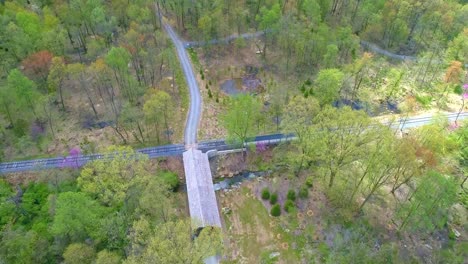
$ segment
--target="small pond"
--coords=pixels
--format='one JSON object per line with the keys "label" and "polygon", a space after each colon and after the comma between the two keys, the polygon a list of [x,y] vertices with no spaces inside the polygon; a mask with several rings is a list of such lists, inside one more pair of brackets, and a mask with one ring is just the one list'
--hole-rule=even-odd
{"label": "small pond", "polygon": [[225,81],[221,84],[221,90],[227,94],[228,95],[236,95],[241,93],[245,93],[242,88],[242,78],[232,78],[234,79],[229,79]]}

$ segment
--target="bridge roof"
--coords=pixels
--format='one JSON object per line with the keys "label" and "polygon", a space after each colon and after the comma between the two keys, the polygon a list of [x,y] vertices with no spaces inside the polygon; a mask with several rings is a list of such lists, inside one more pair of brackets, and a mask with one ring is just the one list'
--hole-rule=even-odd
{"label": "bridge roof", "polygon": [[192,148],[183,153],[183,157],[186,180],[190,215],[194,224],[198,227],[212,226],[221,227],[221,222],[217,202],[213,185],[213,181],[207,154],[193,148]]}

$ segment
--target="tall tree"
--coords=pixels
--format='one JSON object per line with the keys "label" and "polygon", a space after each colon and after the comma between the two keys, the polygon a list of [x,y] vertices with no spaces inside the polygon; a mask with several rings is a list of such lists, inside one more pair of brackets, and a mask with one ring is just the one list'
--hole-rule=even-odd
{"label": "tall tree", "polygon": [[330,104],[339,98],[343,80],[345,75],[338,69],[326,69],[320,71],[314,83],[313,95],[318,99],[322,107]]}
{"label": "tall tree", "polygon": [[221,234],[219,228],[211,227],[205,227],[195,239],[190,235],[193,231],[189,220],[180,220],[175,222],[168,222],[157,226],[148,236],[147,245],[140,255],[133,255],[128,258],[125,263],[131,264],[136,263],[149,263],[147,262],[180,264],[187,263],[201,263],[206,258],[210,256],[214,256],[222,253],[222,243]]}
{"label": "tall tree", "polygon": [[63,58],[59,57],[53,57],[51,63],[50,70],[47,78],[48,90],[50,92],[56,92],[59,96],[60,103],[62,107],[62,110],[65,111],[66,109],[64,99],[63,82],[65,78],[66,74],[66,67],[64,63]]}
{"label": "tall tree", "polygon": [[161,130],[161,126],[164,127],[164,133],[167,137],[167,141],[170,142],[170,120],[169,120],[174,113],[174,105],[173,100],[169,94],[163,91],[158,91],[151,94],[149,98],[145,103],[143,109],[145,117],[149,124],[155,127],[158,140],[159,144],[159,137]]}
{"label": "tall tree", "polygon": [[24,69],[25,74],[31,79],[36,81],[42,89],[45,94],[48,90],[46,84],[47,78],[49,74],[49,69],[50,69],[53,56],[49,51],[40,51],[29,56],[22,61],[22,65]]}
{"label": "tall tree", "polygon": [[7,80],[7,84],[10,90],[14,91],[16,96],[11,99],[15,100],[22,109],[26,109],[32,112],[37,119],[37,114],[36,109],[37,105],[37,101],[40,97],[40,93],[37,91],[35,83],[22,74],[19,70],[15,69],[9,73]]}
{"label": "tall tree", "polygon": [[430,171],[418,181],[416,188],[411,192],[407,198],[407,201],[398,208],[397,215],[400,221],[399,227],[400,231],[408,228],[415,230],[426,230],[430,231],[436,228],[442,227],[446,223],[447,217],[447,210],[454,202],[456,198],[456,185],[452,178],[453,177],[442,175],[434,171]]}
{"label": "tall tree", "polygon": [[374,140],[375,134],[368,128],[372,123],[367,114],[361,111],[353,111],[348,107],[337,109],[327,106],[314,118],[314,124],[311,128],[311,132],[314,137],[310,140],[315,144],[313,154],[315,160],[319,161],[319,169],[323,171],[328,183],[329,188],[333,187],[336,179],[342,176],[348,166],[353,162],[360,159],[364,153],[366,144]]}
{"label": "tall tree", "polygon": [[276,30],[278,26],[281,16],[281,10],[280,5],[277,3],[270,8],[272,9],[268,9],[265,7],[261,7],[259,16],[257,15],[256,19],[259,24],[259,29],[265,31],[265,41],[262,53],[263,58],[266,58],[267,47],[273,36],[270,32]]}
{"label": "tall tree", "polygon": [[94,196],[104,205],[118,207],[122,205],[126,196],[127,190],[136,183],[144,181],[149,174],[145,168],[145,163],[148,157],[136,152],[129,147],[122,147],[110,146],[103,154],[103,158],[89,163],[84,167],[77,181],[82,190]]}
{"label": "tall tree", "polygon": [[90,237],[98,240],[102,238],[100,232],[100,220],[106,212],[106,209],[101,206],[101,205],[84,193],[80,192],[64,192],[59,194],[55,203],[55,212],[51,230],[52,234],[70,239],[72,241],[81,241],[86,238]]}
{"label": "tall tree", "polygon": [[222,117],[224,125],[227,130],[228,134],[228,139],[232,142],[239,144],[244,148],[247,138],[256,134],[255,128],[257,123],[260,119],[262,106],[261,102],[256,98],[252,96],[247,94],[243,94],[235,97],[231,99],[229,103],[229,107],[227,113]]}
{"label": "tall tree", "polygon": [[294,143],[299,149],[299,164],[295,174],[298,175],[301,171],[305,162],[311,161],[312,155],[314,148],[313,144],[311,140],[312,136],[310,132],[310,127],[312,126],[315,115],[317,115],[320,109],[318,101],[314,98],[306,98],[301,95],[293,97],[286,106],[283,123],[282,124],[284,132],[294,132],[298,140]]}

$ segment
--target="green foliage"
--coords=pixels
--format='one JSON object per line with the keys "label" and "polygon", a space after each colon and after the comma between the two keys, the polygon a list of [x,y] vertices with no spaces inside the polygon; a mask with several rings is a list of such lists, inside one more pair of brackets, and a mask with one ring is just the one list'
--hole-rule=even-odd
{"label": "green foliage", "polygon": [[266,187],[262,189],[261,194],[261,198],[264,200],[269,200],[270,198],[270,192],[268,188]]}
{"label": "green foliage", "polygon": [[319,101],[321,106],[328,105],[339,98],[339,93],[344,77],[344,73],[337,69],[326,69],[320,71],[314,83],[314,95]]}
{"label": "green foliage", "polygon": [[[195,68],[200,68],[201,66],[201,64],[199,60],[197,52],[193,48],[189,48],[188,51],[188,52],[190,56],[191,62],[197,67]],[[200,70],[201,73],[199,74],[202,74],[202,71]]]}
{"label": "green foliage", "polygon": [[98,199],[102,204],[110,206],[121,206],[125,198],[127,190],[133,185],[145,180],[151,174],[145,169],[144,164],[147,160],[147,156],[137,153],[129,147],[120,147],[110,146],[103,155],[108,156],[110,161],[104,159],[96,160],[86,165],[82,170],[80,176],[76,181],[83,191],[92,195]]}
{"label": "green foliage", "polygon": [[74,244],[70,244],[66,249],[63,255],[64,261],[67,264],[92,264],[95,259],[96,254],[93,248],[85,244],[80,243],[76,243]]}
{"label": "green foliage", "polygon": [[132,203],[137,203],[133,206],[137,208],[137,210],[146,215],[154,223],[166,222],[174,217],[173,206],[173,194],[169,186],[161,179],[157,177],[149,178],[149,181],[144,183],[144,185],[139,185],[135,186],[131,189],[131,193],[126,196],[132,201],[129,201],[128,206]]}
{"label": "green foliage", "polygon": [[287,198],[287,199],[293,201],[293,203],[296,199],[296,191],[291,189],[289,191],[288,189]]}
{"label": "green foliage", "polygon": [[[152,93],[146,101],[143,107],[144,116],[147,124],[155,128],[154,132],[156,135],[158,145],[160,142],[160,137],[165,134],[163,130],[170,131],[170,118],[174,115],[175,107],[172,99],[170,95],[163,91],[157,91]],[[170,138],[168,134],[166,134],[168,143],[170,142]]]}
{"label": "green foliage", "polygon": [[0,227],[2,227],[10,221],[14,216],[15,209],[15,205],[14,203],[10,198],[14,195],[13,191],[10,186],[4,179],[0,179]]}
{"label": "green foliage", "polygon": [[287,199],[284,204],[284,210],[289,213],[295,208],[295,205],[293,201],[289,199]]}
{"label": "green foliage", "polygon": [[96,259],[95,264],[120,264],[121,262],[121,255],[120,257],[117,253],[106,250],[102,250],[97,254],[97,258]]}
{"label": "green foliage", "polygon": [[313,186],[314,180],[313,176],[308,176],[306,179],[305,183],[307,187],[312,188]]}
{"label": "green foliage", "polygon": [[260,101],[256,98],[250,95],[246,94],[242,94],[233,98],[230,102],[228,110],[226,114],[222,118],[224,125],[227,130],[228,136],[228,140],[235,143],[239,143],[243,145],[246,141],[249,136],[255,135],[257,131],[255,129],[260,121],[261,117],[261,113],[262,105]]}
{"label": "green foliage", "polygon": [[164,183],[173,191],[177,191],[178,188],[180,184],[180,181],[178,176],[176,173],[169,171],[165,171],[167,172],[162,172],[161,175],[162,178]]}
{"label": "green foliage", "polygon": [[415,97],[416,101],[422,105],[423,107],[428,108],[430,105],[433,99],[430,95],[425,96],[423,95],[416,95]]}
{"label": "green foliage", "polygon": [[269,202],[273,205],[277,203],[278,197],[277,193],[272,193],[270,196]]}
{"label": "green foliage", "polygon": [[130,62],[131,56],[126,49],[119,47],[112,47],[109,51],[105,59],[107,64],[113,69],[114,69],[119,72],[126,72],[128,68],[128,63]]}
{"label": "green foliage", "polygon": [[401,221],[400,230],[408,228],[414,230],[430,231],[443,226],[446,222],[448,209],[456,200],[456,184],[451,177],[445,176],[433,171],[429,171],[424,177],[419,180],[418,185],[411,195],[411,199],[402,204],[397,211],[398,216]]}
{"label": "green foliage", "polygon": [[[25,225],[32,222],[37,216],[47,221],[49,213],[48,212],[49,209],[48,202],[49,191],[47,185],[40,183],[31,183],[26,190],[23,195],[22,200],[22,205],[23,213],[20,218]],[[35,219],[38,220],[40,221],[40,219]]]}
{"label": "green foliage", "polygon": [[51,260],[47,260],[48,248],[48,241],[45,239],[40,237],[36,232],[23,230],[23,228],[15,229],[9,227],[1,231],[0,238],[0,259],[4,260],[7,263],[47,263]]}
{"label": "green foliage", "polygon": [[[130,255],[126,262],[131,264],[142,263],[201,263],[206,257],[218,254],[222,251],[222,242],[221,231],[219,228],[209,227],[203,228],[197,238],[193,240],[189,234],[193,231],[191,227],[190,221],[179,220],[175,222],[168,222],[158,225],[154,231],[144,235],[137,240],[148,245],[141,250],[133,253],[135,254]],[[147,232],[149,227],[145,224],[138,228]],[[139,247],[139,244],[134,245]]]}
{"label": "green foliage", "polygon": [[275,28],[281,17],[281,12],[280,5],[275,3],[269,11],[266,7],[262,7],[260,11],[261,15],[257,16],[256,19],[259,23],[259,26],[262,30]]}
{"label": "green foliage", "polygon": [[279,204],[274,204],[276,205],[273,205],[270,211],[270,214],[275,217],[277,217],[281,215],[281,208]]}
{"label": "green foliage", "polygon": [[67,237],[73,241],[78,241],[90,236],[95,239],[101,239],[100,228],[100,220],[107,210],[101,206],[99,204],[84,193],[78,192],[65,192],[59,194],[55,203],[55,214],[51,228],[51,232],[55,235],[65,237]]}
{"label": "green foliage", "polygon": [[456,94],[461,95],[463,94],[463,89],[461,85],[455,85],[453,92]]}
{"label": "green foliage", "polygon": [[309,192],[308,187],[304,186],[301,186],[298,194],[299,198],[304,199],[308,198]]}

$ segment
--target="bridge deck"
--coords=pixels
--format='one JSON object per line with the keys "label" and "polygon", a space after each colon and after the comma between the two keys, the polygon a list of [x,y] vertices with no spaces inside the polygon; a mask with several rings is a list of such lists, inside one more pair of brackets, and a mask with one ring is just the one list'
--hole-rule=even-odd
{"label": "bridge deck", "polygon": [[198,227],[212,226],[221,227],[221,222],[217,202],[213,185],[213,181],[207,154],[193,148],[192,148],[183,153],[183,157],[186,180],[190,215],[194,224]]}

